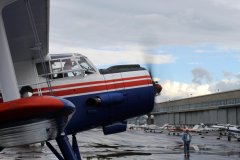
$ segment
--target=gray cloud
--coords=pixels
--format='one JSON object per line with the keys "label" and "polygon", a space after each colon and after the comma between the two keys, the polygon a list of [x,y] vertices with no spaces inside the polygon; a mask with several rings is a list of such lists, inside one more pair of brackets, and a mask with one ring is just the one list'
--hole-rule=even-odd
{"label": "gray cloud", "polygon": [[209,89],[211,92],[221,92],[233,90],[240,89],[240,80],[233,82],[228,82],[222,81],[218,82],[214,85],[210,86]]}
{"label": "gray cloud", "polygon": [[90,47],[93,48],[109,48],[117,46],[134,45],[147,41],[154,39],[153,45],[179,44],[212,43],[216,43],[228,45],[237,44],[240,40],[240,15],[240,8],[232,6],[239,6],[240,2],[235,1],[235,4],[225,1],[207,0],[196,1],[188,0],[181,1],[177,0],[165,1],[167,0],[151,0],[147,1],[139,0],[107,0],[103,1],[95,0],[90,0],[86,1],[80,0],[59,0],[57,1],[51,1],[51,19],[50,24],[51,28],[50,37],[50,43],[53,41],[65,45]]}
{"label": "gray cloud", "polygon": [[235,74],[231,72],[223,72],[224,76],[224,79],[214,84],[209,87],[209,90],[213,92],[220,91],[220,92],[225,91],[240,89],[240,74]]}
{"label": "gray cloud", "polygon": [[236,79],[240,80],[240,73],[238,73],[238,74],[226,71],[223,72],[224,78],[224,79],[228,79],[228,80],[232,79]]}
{"label": "gray cloud", "polygon": [[192,70],[193,79],[192,80],[193,83],[202,84],[203,82],[207,82],[208,83],[212,81],[212,77],[208,71],[206,69],[202,68],[196,68]]}

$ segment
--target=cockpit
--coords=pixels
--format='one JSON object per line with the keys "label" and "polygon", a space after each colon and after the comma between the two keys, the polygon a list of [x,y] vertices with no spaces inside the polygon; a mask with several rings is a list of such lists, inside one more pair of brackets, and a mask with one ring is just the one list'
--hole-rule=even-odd
{"label": "cockpit", "polygon": [[70,77],[83,77],[90,74],[98,73],[98,71],[95,67],[88,59],[88,58],[80,54],[75,53],[73,54],[51,54],[48,58],[48,59],[43,62],[37,62],[36,65],[37,71],[39,76],[44,77],[48,76],[51,79],[56,79]]}

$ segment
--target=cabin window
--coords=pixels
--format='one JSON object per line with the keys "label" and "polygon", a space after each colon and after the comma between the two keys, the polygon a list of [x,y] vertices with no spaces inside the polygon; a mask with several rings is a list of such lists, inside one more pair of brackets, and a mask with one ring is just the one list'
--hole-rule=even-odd
{"label": "cabin window", "polygon": [[62,74],[63,68],[62,62],[59,58],[58,60],[52,60],[51,62],[52,76],[53,79],[62,78],[63,78],[63,72]]}
{"label": "cabin window", "polygon": [[[45,77],[50,73],[51,73],[50,68],[49,61],[47,61],[43,63],[36,63],[36,67],[37,69],[38,75]],[[43,65],[45,65],[46,69],[46,71],[44,70]]]}
{"label": "cabin window", "polygon": [[90,73],[95,72],[94,68],[88,63],[84,57],[79,57],[77,60],[79,65],[86,73],[87,75],[88,71]]}
{"label": "cabin window", "polygon": [[56,79],[68,77],[82,76],[82,77],[89,74],[94,73],[96,72],[94,68],[88,62],[84,57],[66,57],[68,58],[63,58],[55,59],[45,62],[45,63],[47,67],[47,73],[44,73],[43,66],[42,68],[42,63],[37,63],[36,65],[39,77],[40,76],[46,77],[47,74],[50,79]]}
{"label": "cabin window", "polygon": [[59,59],[50,61],[51,63],[52,72],[53,76],[53,79],[55,79],[69,77],[79,76],[82,75],[81,68],[75,60],[76,59],[69,58],[65,58],[63,59]]}

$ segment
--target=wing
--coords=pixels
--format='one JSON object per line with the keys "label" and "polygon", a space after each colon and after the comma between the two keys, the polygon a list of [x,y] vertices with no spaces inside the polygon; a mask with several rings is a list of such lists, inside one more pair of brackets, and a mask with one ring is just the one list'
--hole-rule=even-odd
{"label": "wing", "polygon": [[[54,139],[61,134],[69,120],[71,113],[72,115],[76,107],[69,101],[62,99],[48,96],[23,98],[6,102],[2,102],[1,95],[0,98],[0,150],[3,148],[34,143]],[[48,52],[49,20],[49,0],[17,0],[2,9],[2,15],[10,50],[13,62],[17,62],[21,61],[30,60],[34,58],[39,58],[41,52],[42,56],[46,56]]]}
{"label": "wing", "polygon": [[13,62],[22,61],[27,59],[38,58],[39,56],[38,49],[41,45],[41,53],[46,56],[48,52],[49,34],[49,0],[17,0],[4,8],[2,14],[5,27],[8,40]]}
{"label": "wing", "polygon": [[36,97],[32,97],[19,99],[7,102],[0,103],[0,148],[4,148],[17,146],[22,145],[35,143],[49,140],[54,139],[63,132],[63,131],[75,109],[74,104],[67,100],[54,97],[46,96]]}

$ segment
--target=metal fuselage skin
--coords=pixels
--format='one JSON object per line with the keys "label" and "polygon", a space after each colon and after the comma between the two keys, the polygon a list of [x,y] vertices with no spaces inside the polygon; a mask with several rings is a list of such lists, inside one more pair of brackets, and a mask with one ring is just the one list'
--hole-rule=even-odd
{"label": "metal fuselage skin", "polygon": [[[66,98],[76,105],[76,111],[66,128],[66,133],[72,133],[94,128],[98,126],[106,126],[117,122],[121,122],[127,119],[140,115],[145,114],[151,111],[153,107],[154,97],[154,91],[151,80],[146,70],[136,71],[117,73],[95,76],[102,78],[102,84],[97,84],[94,86],[88,87],[94,89],[103,88],[97,93],[92,93],[83,95],[79,95],[68,97]],[[98,105],[89,105],[86,103],[89,99],[97,97],[101,99],[101,103]]]}
{"label": "metal fuselage skin", "polygon": [[[76,110],[69,122],[65,130],[66,134],[71,134],[101,126],[102,127],[125,121],[129,118],[149,113],[153,109],[155,93],[151,78],[148,71],[143,68],[135,70],[131,69],[122,71],[118,71],[115,73],[106,73],[102,74],[98,72],[82,76],[68,77],[50,80],[52,92],[51,94],[46,83],[44,83],[45,80],[38,77],[35,64],[36,63],[30,61],[28,62],[15,63],[15,67],[17,78],[19,85],[19,89],[23,86],[29,85],[33,88],[34,96],[43,95],[52,95],[64,98],[70,101],[76,106]],[[100,104],[88,104],[89,100],[98,98],[100,100]]]}
{"label": "metal fuselage skin", "polygon": [[[146,70],[142,70],[138,71],[133,71],[117,73],[107,74],[91,74],[79,80],[78,77],[66,78],[59,80],[53,81],[52,84],[53,95],[62,97],[72,102],[76,106],[76,110],[73,116],[67,126],[65,130],[67,134],[71,134],[86,130],[100,126],[106,126],[118,122],[122,122],[127,119],[140,115],[145,114],[151,111],[153,107],[154,97],[154,89],[152,83],[151,78]],[[99,98],[101,101],[100,103],[95,105],[88,104],[89,99]],[[48,90],[42,92],[44,96],[49,94]],[[42,88],[43,90],[47,88]]]}

